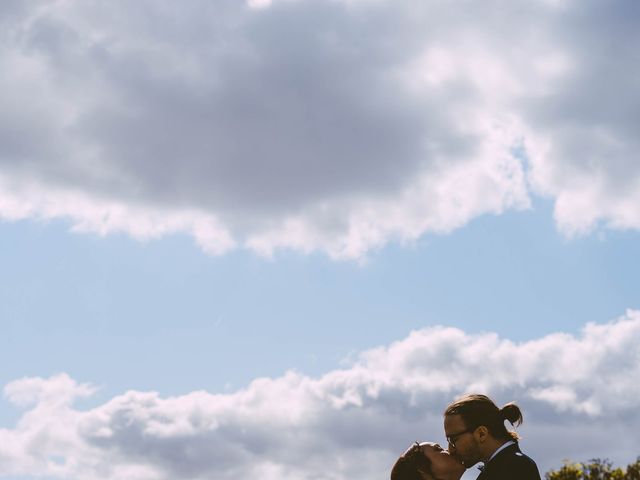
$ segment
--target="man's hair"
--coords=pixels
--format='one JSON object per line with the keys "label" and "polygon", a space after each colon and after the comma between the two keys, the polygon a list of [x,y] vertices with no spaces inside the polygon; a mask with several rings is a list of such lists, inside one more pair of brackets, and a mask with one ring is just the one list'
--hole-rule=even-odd
{"label": "man's hair", "polygon": [[420,471],[430,474],[431,472],[431,464],[429,459],[424,454],[418,443],[417,443],[397,460],[392,469],[390,476],[391,480],[424,480],[424,478],[421,474]]}
{"label": "man's hair", "polygon": [[519,437],[516,432],[507,430],[503,421],[508,420],[513,426],[517,426],[522,423],[523,419],[522,413],[520,409],[515,403],[511,402],[500,408],[487,396],[478,394],[471,394],[462,397],[450,404],[445,410],[444,415],[460,415],[467,429],[475,429],[481,426],[485,426],[493,437],[500,440],[517,440]]}

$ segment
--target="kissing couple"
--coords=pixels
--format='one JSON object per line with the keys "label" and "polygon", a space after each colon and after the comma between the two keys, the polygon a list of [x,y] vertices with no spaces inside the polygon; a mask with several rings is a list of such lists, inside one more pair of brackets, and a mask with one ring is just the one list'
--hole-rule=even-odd
{"label": "kissing couple", "polygon": [[471,394],[460,398],[449,405],[444,412],[444,430],[448,444],[446,450],[436,443],[425,442],[421,444],[417,442],[398,459],[392,469],[391,480],[459,480],[467,469],[480,462],[484,464],[476,480],[541,480],[537,466],[533,460],[521,452],[518,443],[518,434],[505,428],[505,420],[514,426],[521,425],[523,418],[520,408],[513,402],[499,408],[487,395]]}

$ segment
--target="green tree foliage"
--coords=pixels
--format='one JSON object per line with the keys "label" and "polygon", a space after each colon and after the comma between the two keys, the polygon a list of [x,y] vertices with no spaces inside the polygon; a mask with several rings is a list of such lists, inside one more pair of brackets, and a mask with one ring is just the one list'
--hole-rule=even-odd
{"label": "green tree foliage", "polygon": [[605,459],[593,459],[588,462],[578,463],[574,463],[566,462],[560,469],[548,471],[545,475],[545,480],[640,480],[640,457],[633,463],[628,465],[626,469],[614,468],[611,462]]}

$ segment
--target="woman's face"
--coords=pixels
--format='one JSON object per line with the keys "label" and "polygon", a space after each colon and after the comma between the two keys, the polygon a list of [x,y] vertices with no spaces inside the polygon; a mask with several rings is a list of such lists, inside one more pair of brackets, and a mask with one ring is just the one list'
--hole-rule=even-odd
{"label": "woman's face", "polygon": [[464,465],[460,461],[450,454],[439,445],[435,443],[427,443],[429,442],[420,444],[420,445],[424,454],[431,461],[431,471],[435,480],[459,480],[466,469]]}

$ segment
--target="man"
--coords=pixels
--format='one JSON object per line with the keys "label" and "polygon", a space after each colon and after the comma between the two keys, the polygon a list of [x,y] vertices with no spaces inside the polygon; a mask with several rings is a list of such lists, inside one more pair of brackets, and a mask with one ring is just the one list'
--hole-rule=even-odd
{"label": "man", "polygon": [[450,453],[457,456],[467,468],[484,461],[484,467],[477,480],[540,480],[540,475],[535,462],[520,451],[518,444],[518,436],[515,432],[506,430],[504,422],[507,420],[516,427],[522,423],[522,414],[519,407],[512,402],[499,409],[493,401],[484,395],[472,394],[461,398],[448,406],[444,413],[444,428]]}

